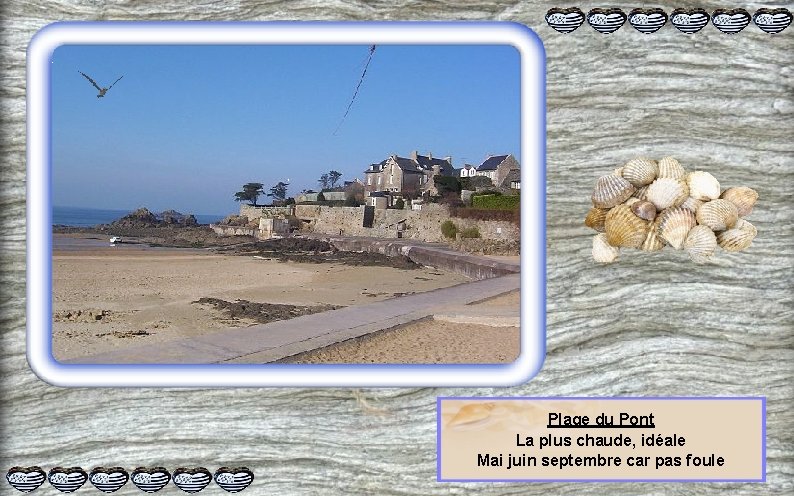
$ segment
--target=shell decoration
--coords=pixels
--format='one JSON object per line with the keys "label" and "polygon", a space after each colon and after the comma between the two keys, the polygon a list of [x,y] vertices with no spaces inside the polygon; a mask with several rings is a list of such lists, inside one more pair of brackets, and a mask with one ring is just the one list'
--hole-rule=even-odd
{"label": "shell decoration", "polygon": [[720,196],[721,199],[727,200],[736,205],[739,217],[745,217],[751,213],[754,205],[758,198],[758,193],[754,190],[748,187],[733,187],[725,190]]}
{"label": "shell decoration", "polygon": [[669,178],[657,178],[649,187],[646,195],[648,201],[654,204],[658,210],[663,210],[672,207],[680,206],[689,196],[689,190],[686,182],[680,180]]}
{"label": "shell decoration", "polygon": [[649,186],[650,185],[646,185],[636,189],[631,198],[636,198],[640,200],[647,200],[647,193]]}
{"label": "shell decoration", "polygon": [[640,248],[647,235],[649,228],[648,223],[636,215],[631,211],[631,207],[624,205],[620,205],[608,211],[605,221],[605,232],[608,243],[614,247]]}
{"label": "shell decoration", "polygon": [[726,251],[735,252],[741,251],[750,246],[757,233],[757,229],[749,222],[741,218],[734,228],[718,233],[716,237],[719,246]]}
{"label": "shell decoration", "polygon": [[607,242],[606,234],[602,233],[597,235],[593,238],[592,256],[595,261],[601,263],[611,263],[617,260],[619,253],[619,249],[611,245]]}
{"label": "shell decoration", "polygon": [[735,205],[727,200],[717,199],[705,203],[697,209],[696,217],[698,224],[707,226],[714,231],[723,231],[734,227],[738,219],[738,211]]}
{"label": "shell decoration", "polygon": [[592,196],[593,205],[597,208],[611,208],[620,204],[629,198],[634,193],[635,189],[627,180],[615,174],[610,174],[599,178]]}
{"label": "shell decoration", "polygon": [[658,172],[657,177],[661,178],[682,179],[686,179],[686,171],[679,161],[672,157],[665,157],[658,161]]}
{"label": "shell decoration", "polygon": [[584,222],[586,226],[599,232],[605,232],[604,224],[606,217],[606,215],[609,209],[601,209],[593,207],[587,214]]}
{"label": "shell decoration", "polygon": [[731,252],[741,251],[749,247],[758,233],[756,227],[743,218],[751,213],[759,197],[757,191],[745,186],[732,187],[722,190],[719,181],[707,171],[688,172],[674,157],[665,157],[658,161],[645,157],[638,157],[627,162],[612,173],[599,178],[592,196],[593,207],[588,211],[584,224],[600,233],[593,238],[592,257],[598,263],[614,263],[618,258],[620,248],[633,248],[645,251],[658,251],[669,245],[673,249],[686,251],[692,261],[700,264],[709,262],[719,248]]}
{"label": "shell decoration", "polygon": [[717,247],[717,239],[715,233],[709,227],[702,225],[698,225],[691,229],[684,242],[684,248],[687,252],[692,260],[697,263],[704,263],[708,262],[714,253]]}
{"label": "shell decoration", "polygon": [[707,172],[699,171],[691,172],[687,177],[687,184],[689,188],[689,196],[698,200],[707,201],[717,199],[720,195],[720,185],[716,178]]}
{"label": "shell decoration", "polygon": [[647,158],[641,157],[630,160],[622,168],[622,177],[628,181],[637,188],[651,184],[657,176],[658,170],[658,166],[656,162]]}
{"label": "shell decoration", "polygon": [[633,199],[631,197],[626,203],[630,206],[633,213],[639,217],[645,220],[652,221],[656,218],[657,210],[654,204],[648,201],[644,201],[635,199],[634,198],[635,202],[629,203],[629,201]]}
{"label": "shell decoration", "polygon": [[690,230],[697,225],[695,216],[690,210],[679,207],[675,207],[666,210],[660,214],[660,219],[658,225],[658,234],[671,246],[676,249],[682,249],[685,240]]}
{"label": "shell decoration", "polygon": [[704,202],[700,200],[695,199],[689,196],[680,206],[690,210],[694,213],[696,213],[698,209]]}

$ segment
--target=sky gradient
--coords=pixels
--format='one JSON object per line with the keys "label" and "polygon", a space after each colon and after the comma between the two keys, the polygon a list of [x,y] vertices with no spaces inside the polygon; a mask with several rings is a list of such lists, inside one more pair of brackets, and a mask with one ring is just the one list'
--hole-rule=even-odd
{"label": "sky gradient", "polygon": [[[466,163],[479,164],[490,154],[520,154],[520,57],[512,46],[379,45],[347,118],[339,126],[366,63],[369,46],[301,46],[269,45],[250,46],[64,45],[53,52],[51,67],[53,205],[110,209],[178,210],[184,213],[227,215],[240,209],[233,196],[246,182],[262,182],[267,190],[279,181],[289,182],[288,197],[307,189],[317,189],[320,175],[333,169],[343,173],[341,180],[363,179],[365,167],[395,154],[408,157],[413,150],[436,157],[452,156],[456,169]],[[78,71],[85,72],[103,87],[124,76],[103,98],[96,98],[97,91]]]}

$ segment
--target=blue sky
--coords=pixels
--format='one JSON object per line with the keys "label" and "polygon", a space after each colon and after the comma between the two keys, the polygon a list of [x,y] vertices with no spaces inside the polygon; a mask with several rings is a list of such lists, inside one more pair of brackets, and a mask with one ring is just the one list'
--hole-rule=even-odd
{"label": "blue sky", "polygon": [[[246,182],[262,182],[266,190],[279,181],[289,181],[289,197],[305,189],[316,189],[319,176],[332,169],[343,173],[342,180],[363,179],[364,168],[393,154],[408,156],[414,150],[437,157],[452,156],[455,168],[467,163],[480,164],[488,154],[511,153],[520,156],[520,55],[512,46],[378,45],[350,113],[335,133],[367,61],[369,46],[302,46],[268,45],[250,46],[62,45],[53,52],[51,69],[53,205],[128,210],[144,206],[156,212],[172,208],[185,213],[225,215],[239,210],[233,196]],[[124,76],[103,98],[96,98],[97,91],[77,71],[83,71],[104,87]]]}

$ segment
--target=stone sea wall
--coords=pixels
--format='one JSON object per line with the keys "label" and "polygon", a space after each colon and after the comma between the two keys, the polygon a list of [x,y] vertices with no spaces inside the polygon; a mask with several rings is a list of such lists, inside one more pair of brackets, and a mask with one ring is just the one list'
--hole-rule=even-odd
{"label": "stone sea wall", "polygon": [[334,235],[356,236],[366,236],[384,238],[397,238],[398,223],[404,222],[403,238],[431,242],[444,241],[440,226],[445,220],[452,220],[459,230],[476,226],[479,230],[481,239],[499,241],[519,241],[519,226],[507,221],[486,221],[455,218],[451,217],[447,206],[436,204],[427,204],[420,210],[375,209],[373,228],[363,228],[364,207],[333,207],[310,205],[296,205],[294,214],[302,221],[303,229],[311,232]]}

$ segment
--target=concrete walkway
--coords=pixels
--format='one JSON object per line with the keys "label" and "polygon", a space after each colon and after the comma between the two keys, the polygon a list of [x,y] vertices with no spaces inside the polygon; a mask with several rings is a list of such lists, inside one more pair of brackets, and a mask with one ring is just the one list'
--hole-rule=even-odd
{"label": "concrete walkway", "polygon": [[466,275],[476,281],[441,289],[279,321],[242,328],[227,329],[191,338],[185,338],[162,343],[132,346],[109,352],[76,358],[63,362],[73,364],[115,364],[146,363],[176,364],[239,363],[267,363],[375,332],[434,316],[440,320],[463,323],[488,323],[492,325],[519,325],[518,309],[508,315],[483,308],[473,311],[464,306],[520,289],[520,264],[457,252],[441,244],[427,243],[404,239],[385,239],[358,237],[341,237],[316,234],[308,237],[328,240],[341,250],[379,252],[390,256],[405,255],[415,262]]}
{"label": "concrete walkway", "polygon": [[118,364],[141,363],[180,364],[231,363],[268,363],[297,354],[432,316],[438,312],[448,316],[455,307],[477,302],[520,289],[520,274],[516,273],[416,294],[269,323],[244,328],[228,329],[196,337],[149,345],[141,345],[65,361],[70,364]]}

